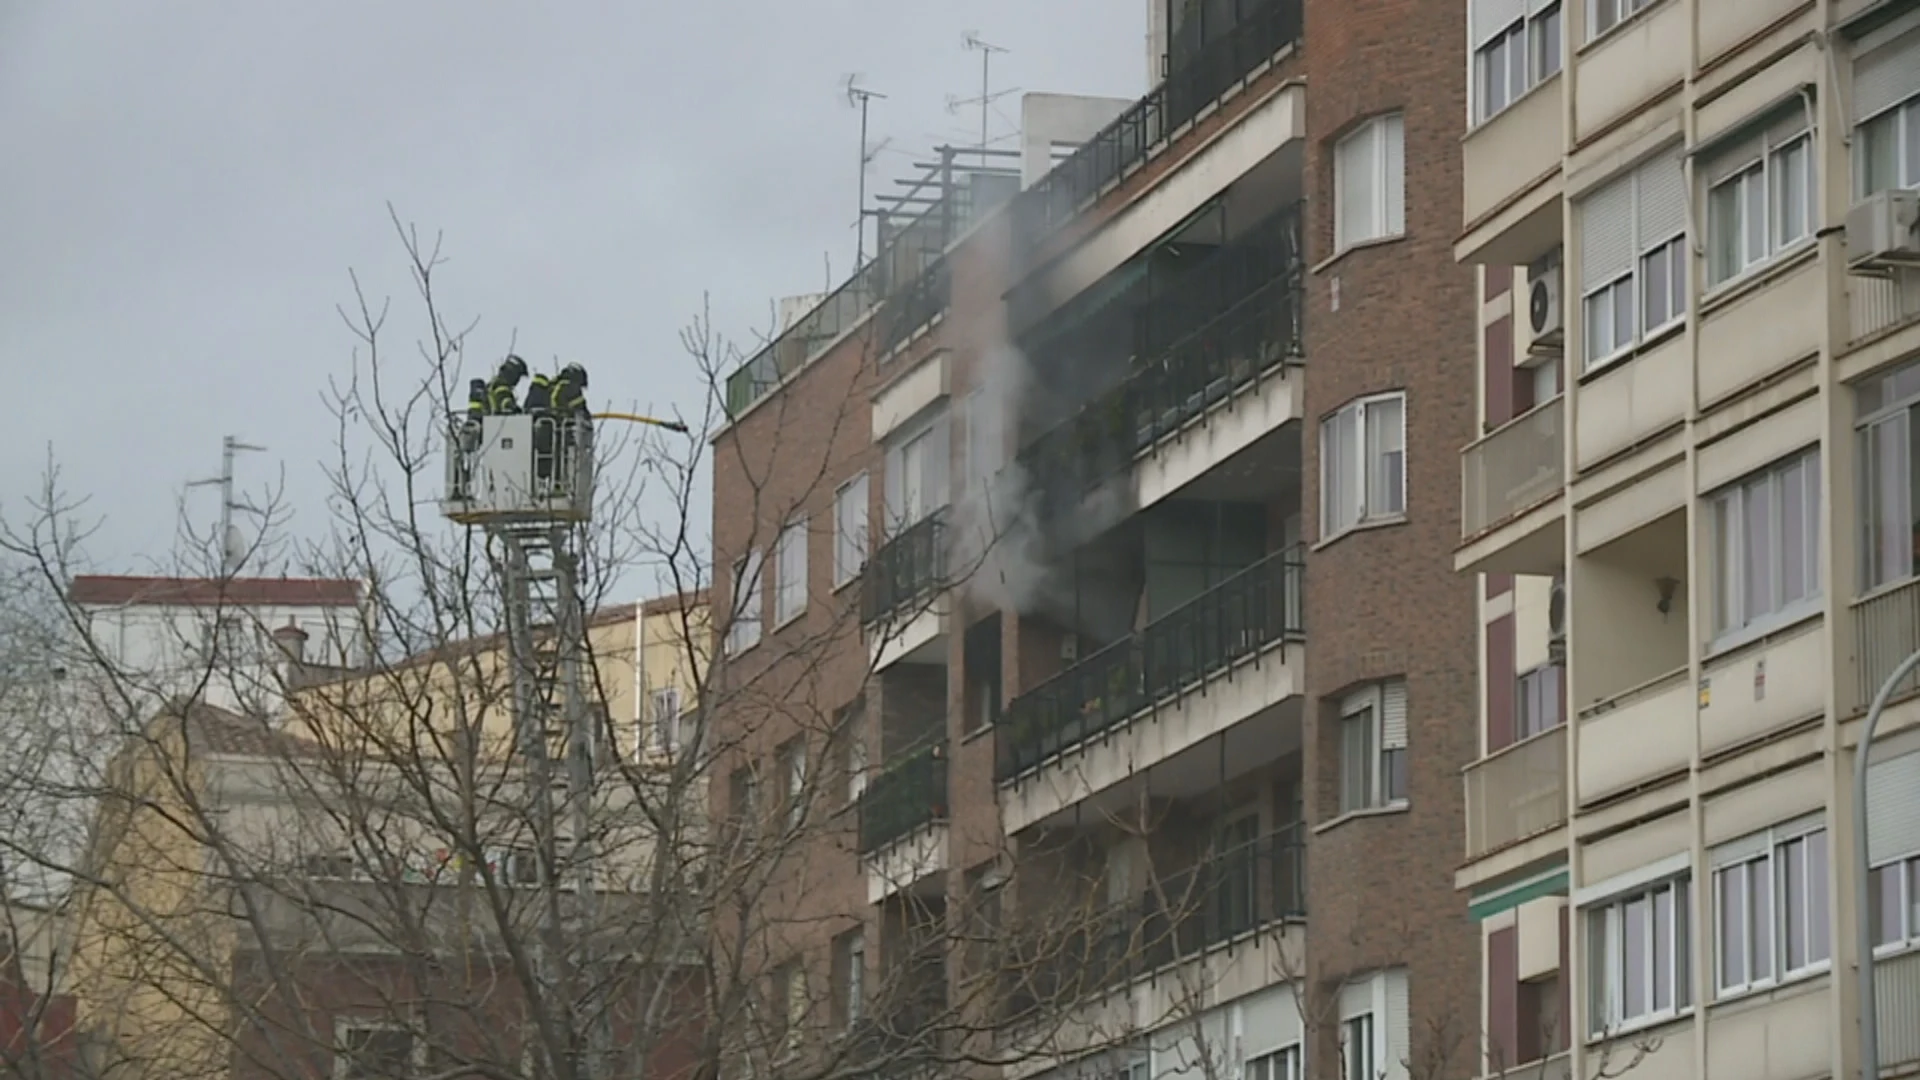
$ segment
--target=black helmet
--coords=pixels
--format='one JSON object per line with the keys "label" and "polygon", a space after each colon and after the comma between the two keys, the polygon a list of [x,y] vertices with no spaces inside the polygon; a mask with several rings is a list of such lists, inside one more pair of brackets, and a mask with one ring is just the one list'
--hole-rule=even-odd
{"label": "black helmet", "polygon": [[517,355],[509,354],[501,364],[501,374],[510,380],[517,381],[525,377],[528,371],[525,361]]}
{"label": "black helmet", "polygon": [[588,384],[588,379],[586,371],[583,366],[577,363],[570,363],[565,366],[560,373],[562,378],[584,389]]}

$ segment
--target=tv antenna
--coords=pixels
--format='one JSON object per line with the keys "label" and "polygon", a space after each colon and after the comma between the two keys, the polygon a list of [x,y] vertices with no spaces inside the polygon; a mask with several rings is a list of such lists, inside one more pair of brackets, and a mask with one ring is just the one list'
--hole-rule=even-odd
{"label": "tv antenna", "polygon": [[853,270],[857,274],[864,263],[864,249],[866,181],[868,167],[891,140],[885,138],[871,148],[868,143],[869,104],[875,99],[885,100],[887,95],[858,85],[861,73],[854,73],[845,77],[844,88],[849,107],[859,108],[860,116],[860,156],[858,182],[858,211],[856,215],[856,256]]}
{"label": "tv antenna", "polygon": [[948,97],[948,112],[953,113],[966,106],[977,105],[980,111],[980,138],[979,147],[982,167],[987,166],[987,151],[990,144],[989,123],[992,104],[1000,98],[1017,91],[1017,86],[996,92],[991,90],[990,71],[992,57],[998,53],[1006,53],[1011,50],[985,41],[977,31],[967,31],[963,36],[963,46],[967,51],[980,51],[982,59],[981,87],[979,96],[971,98]]}
{"label": "tv antenna", "polygon": [[218,543],[220,547],[220,575],[223,579],[231,577],[239,570],[245,554],[245,548],[233,523],[233,513],[237,510],[264,517],[264,512],[250,503],[238,500],[234,490],[235,456],[241,452],[263,452],[265,447],[241,442],[236,436],[228,435],[223,438],[222,469],[219,476],[188,482],[187,487],[219,486],[221,497]]}

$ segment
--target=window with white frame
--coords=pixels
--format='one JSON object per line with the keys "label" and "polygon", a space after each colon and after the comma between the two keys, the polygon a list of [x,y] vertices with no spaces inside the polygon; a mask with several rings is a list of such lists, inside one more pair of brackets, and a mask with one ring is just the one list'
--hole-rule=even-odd
{"label": "window with white frame", "polygon": [[913,429],[889,447],[885,464],[885,526],[888,536],[895,536],[931,515],[949,502],[948,462],[950,442],[950,423],[944,413]]}
{"label": "window with white frame", "polygon": [[676,748],[681,706],[680,690],[674,687],[655,689],[650,696],[649,706],[651,713],[649,726],[652,750],[663,754],[672,753]]}
{"label": "window with white frame", "polygon": [[1674,1016],[1691,1007],[1689,882],[1685,877],[1666,880],[1586,909],[1590,1033],[1596,1036]]}
{"label": "window with white frame", "polygon": [[791,521],[781,529],[775,544],[775,627],[783,626],[803,614],[807,605],[807,543],[808,537],[806,519],[802,517]]}
{"label": "window with white frame", "polygon": [[850,1026],[859,1021],[864,1014],[866,960],[864,928],[857,928],[839,935],[834,942],[834,947],[837,1017],[843,1027]]}
{"label": "window with white frame", "polygon": [[1391,680],[1351,694],[1342,703],[1339,727],[1340,813],[1404,804],[1407,798],[1407,723],[1406,686],[1403,680]]}
{"label": "window with white frame", "polygon": [[1715,964],[1718,995],[1724,997],[1825,968],[1830,960],[1827,833],[1819,814],[1722,845],[1712,851]]}
{"label": "window with white frame", "polygon": [[1708,195],[1708,285],[1724,283],[1810,237],[1815,210],[1812,142],[1800,103],[1795,102],[1787,116],[1711,155],[1706,164]]}
{"label": "window with white frame", "polygon": [[763,623],[762,567],[764,558],[760,551],[754,551],[734,564],[732,597],[734,602],[733,621],[728,629],[727,644],[729,653],[737,653],[757,644],[762,637]]}
{"label": "window with white frame", "polygon": [[1519,676],[1517,697],[1518,715],[1518,738],[1523,740],[1541,734],[1564,723],[1564,670],[1558,664],[1548,664],[1534,669]]}
{"label": "window with white frame", "polygon": [[1657,0],[1588,0],[1587,41],[1594,40],[1639,11],[1652,5]]}
{"label": "window with white frame", "polygon": [[868,475],[864,471],[845,483],[836,491],[834,518],[834,587],[838,589],[854,580],[864,569],[869,553],[869,498]]}
{"label": "window with white frame", "polygon": [[1920,853],[1882,862],[1872,868],[1869,892],[1870,922],[1875,950],[1895,950],[1920,947]]}
{"label": "window with white frame", "polygon": [[1403,392],[1358,399],[1321,421],[1321,539],[1330,540],[1361,524],[1397,518],[1406,512],[1406,401]]}
{"label": "window with white frame", "polygon": [[1820,546],[1818,528],[1820,498],[1819,455],[1816,449],[1802,452],[1715,493],[1710,499],[1716,551],[1716,629],[1722,635],[1796,616],[1820,595],[1818,576]]}
{"label": "window with white frame", "polygon": [[1920,415],[1920,362],[1910,363],[1856,385],[1854,391],[1858,424],[1859,527],[1861,589],[1867,591],[1912,577],[1917,573],[1914,508],[1920,505],[1920,447],[1913,438]]}
{"label": "window with white frame", "polygon": [[1854,156],[1855,194],[1862,197],[1887,189],[1920,187],[1920,28],[1904,30],[1894,23],[1862,36],[1853,73],[1852,107],[1855,126],[1852,142]]}
{"label": "window with white frame", "polygon": [[1244,1080],[1302,1080],[1302,1048],[1298,1043],[1250,1059],[1245,1063]]}
{"label": "window with white frame", "polygon": [[1686,184],[1680,149],[1674,147],[1604,185],[1580,201],[1578,214],[1582,240],[1580,274],[1586,369],[1591,370],[1621,357],[1645,340],[1684,319],[1687,305]]}
{"label": "window with white frame", "polygon": [[1341,251],[1363,242],[1400,236],[1405,232],[1404,122],[1400,112],[1370,118],[1335,145],[1335,249]]}
{"label": "window with white frame", "polygon": [[798,828],[804,822],[806,808],[807,752],[804,738],[796,737],[787,743],[780,755],[784,786],[784,801],[789,828]]}
{"label": "window with white frame", "polygon": [[1562,59],[1562,21],[1560,0],[1473,0],[1470,15],[1474,29],[1473,83],[1476,121],[1484,121],[1505,109],[1523,94],[1560,70]]}
{"label": "window with white frame", "polygon": [[1340,1031],[1340,1043],[1343,1080],[1378,1080],[1380,1073],[1377,1068],[1374,1017],[1370,1012],[1343,1019]]}

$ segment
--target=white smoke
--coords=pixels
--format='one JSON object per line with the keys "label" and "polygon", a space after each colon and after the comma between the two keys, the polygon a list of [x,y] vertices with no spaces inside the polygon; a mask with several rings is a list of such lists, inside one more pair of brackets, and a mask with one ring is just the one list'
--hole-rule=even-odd
{"label": "white smoke", "polygon": [[1028,361],[1020,349],[1004,343],[987,349],[980,358],[975,391],[968,396],[965,423],[970,451],[964,488],[954,506],[953,565],[965,579],[964,591],[981,604],[1030,615],[1041,608],[1047,586],[1045,549],[1033,503],[1036,490],[1014,450],[1023,417],[1029,415],[1036,388]]}

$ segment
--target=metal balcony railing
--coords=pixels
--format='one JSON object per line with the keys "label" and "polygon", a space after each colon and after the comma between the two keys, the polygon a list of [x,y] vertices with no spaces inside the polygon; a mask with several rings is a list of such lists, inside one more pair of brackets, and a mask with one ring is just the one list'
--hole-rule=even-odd
{"label": "metal balcony railing", "polygon": [[902,757],[871,780],[859,797],[860,849],[863,854],[876,851],[936,821],[945,820],[948,812],[948,757],[945,742],[936,742]]}
{"label": "metal balcony railing", "polygon": [[1240,0],[1241,11],[1234,27],[1209,40],[1189,46],[1179,42],[1169,52],[1169,76],[1022,194],[1015,205],[1025,242],[1034,246],[1068,221],[1129,170],[1155,156],[1168,135],[1187,123],[1256,67],[1302,36],[1302,0]]}
{"label": "metal balcony railing", "polygon": [[914,333],[947,310],[951,300],[951,275],[949,265],[944,256],[930,265],[908,285],[899,290],[889,299],[882,315],[883,323],[879,354],[883,358],[911,338]]}
{"label": "metal balcony railing", "polygon": [[947,570],[946,508],[941,508],[903,531],[883,545],[871,559],[863,574],[862,615],[864,624],[870,626],[909,612],[913,606],[928,600],[944,586]]}
{"label": "metal balcony railing", "polygon": [[[1884,681],[1903,660],[1920,646],[1920,578],[1881,589],[1851,605],[1858,654],[1855,708],[1865,708],[1870,704]],[[1920,672],[1908,676],[1895,687],[1892,701],[1920,691]]]}
{"label": "metal balcony railing", "polygon": [[1132,901],[1085,920],[1085,926],[1044,927],[1035,931],[1035,962],[1010,975],[1006,1006],[1008,1020],[1034,1016],[1039,1009],[1069,1004],[1194,957],[1236,938],[1306,916],[1306,857],[1303,828],[1297,823],[1211,855],[1194,865],[1162,876]]}
{"label": "metal balcony railing", "polygon": [[1302,637],[1301,589],[1305,567],[1296,548],[1269,555],[1143,629],[1095,653],[1014,700],[996,727],[996,779],[1004,782],[1158,704],[1199,685],[1208,678],[1277,643]]}
{"label": "metal balcony railing", "polygon": [[1564,488],[1564,396],[1558,396],[1509,422],[1462,450],[1462,538],[1472,538],[1547,499]]}
{"label": "metal balcony railing", "polygon": [[1507,747],[1466,767],[1464,774],[1467,813],[1466,857],[1473,860],[1520,840],[1550,830],[1566,821],[1567,771],[1567,726],[1563,724]]}

